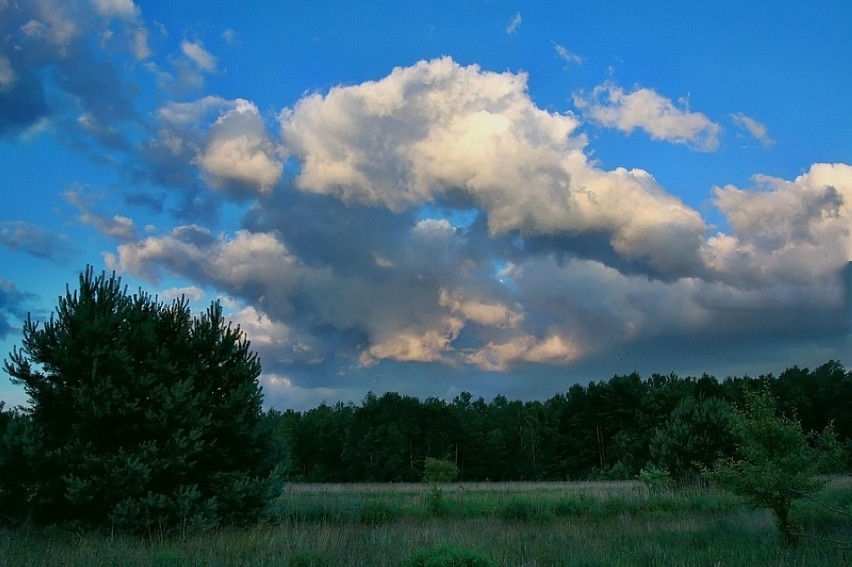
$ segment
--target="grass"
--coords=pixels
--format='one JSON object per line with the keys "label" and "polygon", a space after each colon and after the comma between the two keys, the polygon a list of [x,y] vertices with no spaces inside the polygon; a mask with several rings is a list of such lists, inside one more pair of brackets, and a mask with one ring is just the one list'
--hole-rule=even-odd
{"label": "grass", "polygon": [[[273,523],[247,529],[226,529],[177,537],[153,535],[145,538],[53,528],[0,531],[0,563],[12,565],[170,566],[201,565],[337,566],[415,565],[600,566],[707,565],[730,566],[745,565],[832,566],[852,563],[852,545],[843,549],[829,542],[806,539],[792,552],[780,549],[769,513],[749,510],[728,494],[708,489],[669,491],[651,494],[638,482],[617,483],[491,483],[471,485],[292,485],[275,505]],[[814,536],[837,540],[852,540],[852,519],[809,501],[801,501],[793,512]],[[847,512],[852,511],[852,478],[835,479],[819,497],[820,501]]]}

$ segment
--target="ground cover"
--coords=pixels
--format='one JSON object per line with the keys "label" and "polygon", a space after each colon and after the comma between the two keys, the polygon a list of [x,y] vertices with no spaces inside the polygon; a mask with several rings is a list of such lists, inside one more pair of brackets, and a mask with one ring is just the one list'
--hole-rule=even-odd
{"label": "ground cover", "polygon": [[347,485],[290,485],[276,504],[269,525],[174,535],[152,533],[139,537],[61,528],[8,530],[0,532],[0,559],[7,565],[159,565],[166,566],[205,565],[333,566],[428,565],[425,558],[467,557],[462,565],[526,566],[741,565],[833,566],[852,563],[852,546],[826,542],[852,539],[852,518],[828,509],[823,504],[852,513],[852,478],[834,479],[815,501],[798,502],[793,513],[807,535],[821,539],[803,538],[792,551],[780,548],[770,512],[751,510],[731,495],[707,487],[650,492],[639,482],[591,483],[523,483]]}

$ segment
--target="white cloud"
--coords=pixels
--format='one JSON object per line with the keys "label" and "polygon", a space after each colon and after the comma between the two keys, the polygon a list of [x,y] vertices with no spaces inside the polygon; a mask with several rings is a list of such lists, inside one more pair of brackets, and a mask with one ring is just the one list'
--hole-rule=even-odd
{"label": "white cloud", "polygon": [[567,65],[575,66],[583,64],[583,58],[576,54],[569,51],[568,49],[554,41],[551,41],[557,56],[560,59]]}
{"label": "white cloud", "polygon": [[156,111],[159,124],[158,137],[147,144],[146,149],[150,158],[161,171],[152,170],[158,175],[182,179],[184,183],[193,183],[196,178],[181,170],[191,165],[199,167],[204,181],[212,188],[226,194],[242,198],[260,193],[269,193],[283,176],[283,163],[279,157],[280,147],[270,136],[256,105],[244,99],[228,100],[212,95],[191,102],[169,103]]}
{"label": "white cloud", "polygon": [[283,171],[283,164],[277,159],[275,146],[267,134],[263,122],[255,105],[242,99],[237,99],[229,110],[219,117],[210,131],[207,146],[199,157],[198,162],[212,187],[217,188],[225,188],[230,182],[250,187],[263,193],[268,193],[281,178]]}
{"label": "white cloud", "polygon": [[124,241],[134,240],[136,236],[135,224],[131,218],[120,215],[114,215],[110,217],[91,212],[84,212],[79,218],[80,222],[94,226],[101,234]]}
{"label": "white cloud", "polygon": [[511,35],[516,34],[522,23],[522,18],[520,12],[517,12],[510,20],[507,25],[505,29],[507,34]]}
{"label": "white cloud", "polygon": [[463,322],[457,318],[447,317],[441,320],[438,328],[418,329],[405,329],[384,337],[379,337],[365,350],[360,354],[359,363],[363,366],[369,366],[380,360],[388,359],[403,362],[427,362],[446,361],[445,355],[452,349],[452,343],[457,337],[463,326]]}
{"label": "white cloud", "polygon": [[340,388],[316,387],[311,388],[300,386],[292,379],[283,374],[263,372],[259,380],[264,392],[265,402],[276,407],[284,407],[304,411],[318,407],[321,403],[334,403],[343,400],[360,398],[364,393]]}
{"label": "white cloud", "polygon": [[134,4],[133,0],[92,0],[92,3],[98,13],[108,16],[113,16],[130,19],[135,19],[139,14],[139,8]]}
{"label": "white cloud", "polygon": [[208,51],[204,47],[202,42],[192,42],[188,40],[183,40],[180,45],[182,53],[200,69],[206,72],[214,72],[217,68],[217,62],[215,57]]}
{"label": "white cloud", "polygon": [[714,189],[715,204],[727,217],[733,234],[719,234],[709,240],[706,251],[707,263],[722,277],[749,282],[789,281],[804,284],[835,276],[852,258],[852,237],[849,230],[852,225],[852,166],[844,164],[814,164],[808,171],[791,182],[766,176],[756,176],[758,190],[744,190],[731,186]]}
{"label": "white cloud", "polygon": [[184,296],[188,301],[198,302],[203,300],[205,296],[204,291],[200,288],[196,286],[189,286],[187,287],[174,287],[168,288],[160,292],[159,295],[163,300],[170,300],[177,299]]}
{"label": "white cloud", "polygon": [[571,340],[562,337],[556,334],[552,334],[541,340],[537,340],[531,336],[521,336],[502,343],[489,343],[479,350],[467,355],[467,361],[485,370],[494,371],[504,371],[508,369],[514,364],[522,362],[564,364],[571,362],[580,357],[582,353],[582,348]]}
{"label": "white cloud", "polygon": [[744,130],[752,137],[761,143],[765,147],[771,147],[776,142],[768,135],[768,128],[763,124],[741,112],[738,112],[730,115],[730,116],[735,125]]}
{"label": "white cloud", "polygon": [[717,148],[721,127],[700,113],[692,112],[685,108],[679,108],[670,100],[647,88],[638,88],[628,93],[616,85],[608,83],[594,88],[589,98],[579,94],[574,94],[574,103],[586,118],[607,127],[630,133],[637,128],[644,130],[654,139],[684,144],[701,151],[713,151]]}
{"label": "white cloud", "polygon": [[584,155],[585,137],[572,135],[579,124],[572,115],[553,113],[538,108],[526,92],[526,75],[484,72],[475,66],[462,67],[447,57],[397,69],[382,80],[349,87],[334,87],[327,95],[313,94],[281,113],[282,134],[288,151],[303,162],[296,183],[301,190],[333,195],[345,201],[400,210],[432,201],[453,190],[461,190],[486,212],[492,236],[517,231],[526,234],[598,231],[611,232],[614,247],[625,256],[651,261],[663,271],[688,269],[698,260],[696,255],[705,227],[699,214],[662,189],[646,171],[618,169],[607,173],[593,167]]}
{"label": "white cloud", "polygon": [[460,315],[466,319],[482,325],[488,325],[502,327],[517,327],[523,320],[523,313],[510,309],[506,305],[496,302],[468,298],[462,290],[449,291],[445,289],[441,289],[438,302],[440,306],[448,308],[451,313]]}

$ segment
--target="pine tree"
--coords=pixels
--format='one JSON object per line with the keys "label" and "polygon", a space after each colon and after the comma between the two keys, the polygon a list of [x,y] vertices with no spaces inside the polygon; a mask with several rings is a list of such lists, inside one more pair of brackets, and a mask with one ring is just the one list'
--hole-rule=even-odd
{"label": "pine tree", "polygon": [[277,485],[276,465],[268,430],[262,423],[262,393],[258,381],[262,366],[242,332],[225,322],[219,302],[214,302],[201,317],[193,317],[184,297],[165,304],[143,291],[130,295],[115,274],[95,276],[90,266],[79,277],[79,290],[67,289],[51,319],[42,325],[28,318],[24,328],[22,348],[14,350],[4,364],[14,383],[22,384],[30,398],[28,441],[29,482],[3,489],[25,491],[27,517],[41,523],[74,521],[134,530],[250,523],[257,519]]}

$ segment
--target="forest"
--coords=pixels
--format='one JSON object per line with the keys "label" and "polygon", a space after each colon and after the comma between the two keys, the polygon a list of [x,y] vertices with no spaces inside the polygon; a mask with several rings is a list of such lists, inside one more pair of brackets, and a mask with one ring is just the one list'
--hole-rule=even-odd
{"label": "forest", "polygon": [[733,408],[742,406],[746,392],[767,388],[774,398],[779,413],[798,420],[805,432],[819,432],[831,424],[842,448],[842,456],[822,465],[823,472],[849,471],[852,464],[852,374],[839,361],[830,361],[814,369],[792,367],[777,375],[730,377],[721,380],[706,374],[699,377],[654,374],[644,379],[639,374],[617,375],[608,380],[573,385],[563,394],[557,394],[544,401],[512,401],[501,395],[488,402],[465,391],[450,401],[434,398],[420,399],[395,393],[368,394],[360,404],[348,403],[324,404],[304,412],[268,410],[266,416],[280,445],[286,447],[286,468],[289,481],[322,482],[409,482],[422,480],[426,458],[447,460],[457,464],[459,481],[620,480],[636,478],[641,469],[655,467],[668,470],[675,479],[686,481],[698,479],[702,467],[710,467],[717,458],[732,455],[735,449],[728,425]]}

